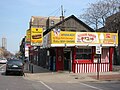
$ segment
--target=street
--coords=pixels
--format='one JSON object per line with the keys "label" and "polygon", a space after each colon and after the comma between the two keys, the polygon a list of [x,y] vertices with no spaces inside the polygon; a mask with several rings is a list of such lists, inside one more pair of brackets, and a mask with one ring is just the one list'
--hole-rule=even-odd
{"label": "street", "polygon": [[56,83],[53,81],[54,82],[49,82],[38,80],[29,80],[24,78],[24,76],[12,75],[7,75],[6,77],[5,72],[5,63],[4,65],[0,65],[0,90],[119,90],[120,86],[120,81],[104,82],[80,82],[76,83],[72,82],[64,82]]}
{"label": "street", "polygon": [[48,90],[52,90],[115,90],[113,89],[118,90],[119,90],[120,86],[120,82],[108,83],[83,83],[79,82],[81,83],[55,83],[57,84],[53,83],[47,83],[47,86],[48,84],[50,88],[53,88]]}
{"label": "street", "polygon": [[0,90],[120,90],[120,0],[51,0],[5,0],[1,0],[0,7],[0,41]]}

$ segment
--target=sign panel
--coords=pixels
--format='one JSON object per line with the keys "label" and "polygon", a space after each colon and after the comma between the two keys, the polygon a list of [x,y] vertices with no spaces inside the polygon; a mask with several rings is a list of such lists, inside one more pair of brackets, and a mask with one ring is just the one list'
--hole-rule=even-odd
{"label": "sign panel", "polygon": [[60,29],[55,30],[55,29],[48,34],[47,35],[46,40],[47,38],[47,47],[49,44],[49,48],[51,45],[56,46],[66,46],[64,45],[71,46],[69,45],[76,46],[74,45],[80,46],[78,45],[83,46],[87,45],[90,46],[94,46],[98,45],[107,46],[117,46],[118,44],[118,34],[116,33],[109,33],[93,32],[79,32],[63,31],[58,30]]}
{"label": "sign panel", "polygon": [[34,46],[42,46],[43,38],[43,28],[31,28],[31,45]]}
{"label": "sign panel", "polygon": [[96,32],[98,33],[94,32],[76,32],[76,43],[85,44],[85,43],[92,44],[118,44],[118,37],[117,33],[104,33]]}
{"label": "sign panel", "polygon": [[98,43],[105,44],[118,44],[118,37],[117,33],[97,33],[99,34],[99,38],[100,42]]}
{"label": "sign panel", "polygon": [[44,36],[43,43],[43,48],[50,47],[51,43],[50,40],[51,42],[51,32],[50,32]]}
{"label": "sign panel", "polygon": [[97,45],[96,48],[96,54],[101,54],[102,47],[99,45]]}
{"label": "sign panel", "polygon": [[28,46],[25,46],[25,57],[29,57],[29,50]]}
{"label": "sign panel", "polygon": [[65,31],[67,32],[61,31],[56,33],[56,31],[52,31],[52,36],[51,34],[52,38],[52,42],[50,43],[55,44],[75,44],[75,36],[76,32],[69,32]]}
{"label": "sign panel", "polygon": [[29,47],[30,44],[31,32],[29,28],[26,32],[26,45],[28,45]]}
{"label": "sign panel", "polygon": [[80,44],[87,43],[99,43],[98,34],[97,33],[83,32],[77,32],[76,35],[76,43],[82,43]]}

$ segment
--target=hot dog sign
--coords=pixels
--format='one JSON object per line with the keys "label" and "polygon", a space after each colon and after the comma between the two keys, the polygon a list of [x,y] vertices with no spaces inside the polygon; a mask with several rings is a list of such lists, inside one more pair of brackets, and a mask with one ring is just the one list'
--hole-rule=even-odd
{"label": "hot dog sign", "polygon": [[36,46],[41,46],[43,41],[42,38],[43,40],[43,29],[41,28],[31,28],[31,45]]}

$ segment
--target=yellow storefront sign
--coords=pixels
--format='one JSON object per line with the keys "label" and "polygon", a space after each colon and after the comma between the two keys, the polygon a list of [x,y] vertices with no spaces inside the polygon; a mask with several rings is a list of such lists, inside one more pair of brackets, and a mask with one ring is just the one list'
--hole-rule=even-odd
{"label": "yellow storefront sign", "polygon": [[70,45],[68,44],[75,45],[82,45],[87,44],[93,46],[95,46],[97,44],[101,44],[107,46],[112,45],[110,46],[118,45],[118,34],[116,33],[109,33],[93,32],[78,32],[62,31],[54,31],[54,30],[49,33],[50,34],[49,43],[55,46],[56,45],[65,44]]}
{"label": "yellow storefront sign", "polygon": [[106,44],[118,44],[118,34],[116,33],[98,33],[99,37],[99,41],[101,41],[99,43],[103,44],[101,43]]}
{"label": "yellow storefront sign", "polygon": [[69,44],[75,44],[75,36],[76,32],[69,32],[65,31],[67,32],[62,31],[58,32],[52,31],[51,34],[52,38],[51,36],[51,43],[54,44],[64,44],[62,43]]}
{"label": "yellow storefront sign", "polygon": [[75,42],[78,44],[81,43],[79,44],[90,43],[95,43],[93,44],[98,43],[99,43],[98,34],[97,33],[83,32],[76,32],[76,38]]}
{"label": "yellow storefront sign", "polygon": [[87,44],[85,43],[92,44],[118,44],[118,37],[117,33],[107,33],[93,32],[76,32],[76,44]]}
{"label": "yellow storefront sign", "polygon": [[31,28],[31,45],[34,46],[41,46],[43,41],[43,28]]}
{"label": "yellow storefront sign", "polygon": [[29,28],[26,32],[26,43],[30,43],[31,33],[30,29]]}

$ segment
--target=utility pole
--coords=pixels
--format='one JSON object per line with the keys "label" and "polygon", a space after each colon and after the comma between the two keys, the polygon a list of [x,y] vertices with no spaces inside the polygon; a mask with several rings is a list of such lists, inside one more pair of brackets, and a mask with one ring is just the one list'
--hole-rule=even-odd
{"label": "utility pole", "polygon": [[62,22],[64,20],[64,16],[63,7],[61,4],[61,10],[62,18]]}
{"label": "utility pole", "polygon": [[61,13],[62,17],[61,15],[62,26],[62,30],[65,31],[64,24],[63,20],[64,22],[64,16],[63,7],[61,4]]}

